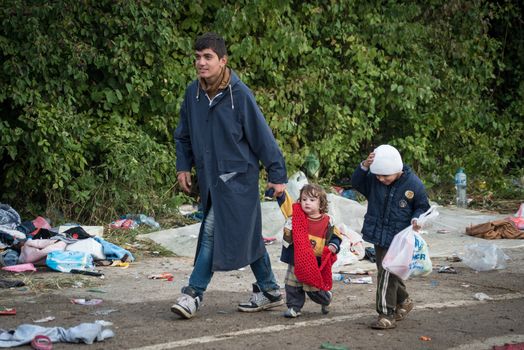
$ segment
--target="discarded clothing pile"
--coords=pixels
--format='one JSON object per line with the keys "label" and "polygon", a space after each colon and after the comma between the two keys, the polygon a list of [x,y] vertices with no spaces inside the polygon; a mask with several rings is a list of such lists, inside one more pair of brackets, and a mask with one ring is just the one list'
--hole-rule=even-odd
{"label": "discarded clothing pile", "polygon": [[9,205],[0,203],[0,267],[10,267],[25,264],[45,265],[57,271],[64,272],[69,272],[73,269],[88,270],[94,268],[94,261],[105,260],[125,260],[129,262],[134,261],[133,255],[128,251],[109,242],[97,236],[91,236],[80,226],[73,226],[61,233],[50,225],[45,218],[38,217],[32,221],[21,222],[20,215]]}
{"label": "discarded clothing pile", "polygon": [[524,239],[524,232],[517,229],[514,223],[506,219],[503,219],[480,224],[472,226],[466,228],[466,234],[468,235],[486,239]]}

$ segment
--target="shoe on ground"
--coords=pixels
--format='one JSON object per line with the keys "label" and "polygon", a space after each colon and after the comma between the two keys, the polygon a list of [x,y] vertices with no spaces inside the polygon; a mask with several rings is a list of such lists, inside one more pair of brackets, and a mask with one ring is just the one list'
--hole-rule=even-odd
{"label": "shoe on ground", "polygon": [[394,316],[389,317],[385,315],[379,315],[378,319],[375,321],[371,323],[370,327],[374,329],[382,329],[380,330],[392,329],[396,327],[396,323],[395,318]]}
{"label": "shoe on ground", "polygon": [[176,303],[171,307],[171,311],[185,319],[189,319],[195,316],[202,302],[202,298],[196,295],[192,289],[184,287],[182,290],[182,295],[178,298]]}
{"label": "shoe on ground", "polygon": [[329,297],[330,295],[330,300],[329,304],[325,305],[321,305],[321,313],[325,315],[329,313],[331,308],[331,302],[333,297],[333,293],[330,291],[328,291]]}
{"label": "shoe on ground", "polygon": [[409,312],[413,309],[414,305],[414,303],[412,299],[408,298],[401,303],[397,305],[395,313],[395,320],[398,321],[404,320],[407,316]]}
{"label": "shoe on ground", "polygon": [[266,292],[262,292],[257,284],[253,284],[253,292],[248,302],[242,303],[238,305],[238,310],[244,312],[255,312],[272,308],[284,304],[284,301],[281,294],[279,290],[275,290]]}
{"label": "shoe on ground", "polygon": [[293,308],[287,308],[289,309],[284,312],[284,317],[289,318],[296,318],[300,316],[301,315],[301,311],[299,310],[297,311]]}

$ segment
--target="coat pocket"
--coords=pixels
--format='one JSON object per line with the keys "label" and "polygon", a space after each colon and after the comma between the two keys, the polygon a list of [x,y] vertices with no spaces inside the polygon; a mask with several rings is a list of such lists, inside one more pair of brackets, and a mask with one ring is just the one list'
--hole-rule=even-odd
{"label": "coat pocket", "polygon": [[[218,165],[219,177],[218,182],[225,186],[229,190],[236,193],[243,192],[251,188],[252,177],[248,172],[249,165],[247,161],[241,160],[222,160],[218,161]],[[254,180],[258,181],[258,177]]]}

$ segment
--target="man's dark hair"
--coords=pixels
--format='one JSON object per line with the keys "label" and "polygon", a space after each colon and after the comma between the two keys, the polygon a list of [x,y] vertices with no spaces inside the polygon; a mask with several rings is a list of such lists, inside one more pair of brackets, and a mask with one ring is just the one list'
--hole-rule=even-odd
{"label": "man's dark hair", "polygon": [[195,51],[201,51],[205,49],[212,49],[216,53],[219,58],[221,58],[227,55],[227,51],[226,47],[225,40],[217,34],[212,32],[208,32],[198,37],[195,43],[194,47]]}

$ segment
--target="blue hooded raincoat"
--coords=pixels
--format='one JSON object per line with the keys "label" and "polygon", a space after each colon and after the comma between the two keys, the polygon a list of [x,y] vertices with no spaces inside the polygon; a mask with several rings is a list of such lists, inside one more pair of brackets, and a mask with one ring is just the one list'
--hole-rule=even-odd
{"label": "blue hooded raincoat", "polygon": [[[175,132],[176,154],[176,171],[190,171],[194,165],[197,174],[201,200],[206,214],[212,202],[215,218],[214,245],[212,271],[224,271],[236,269],[249,265],[264,255],[266,251],[262,237],[260,200],[259,195],[259,165],[261,161],[267,172],[269,182],[280,184],[287,182],[287,174],[283,155],[249,88],[231,71],[230,84],[210,101],[196,79],[187,87],[180,113],[180,120]],[[202,235],[202,224],[197,247],[197,257]]]}

